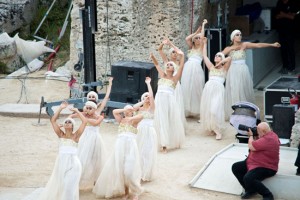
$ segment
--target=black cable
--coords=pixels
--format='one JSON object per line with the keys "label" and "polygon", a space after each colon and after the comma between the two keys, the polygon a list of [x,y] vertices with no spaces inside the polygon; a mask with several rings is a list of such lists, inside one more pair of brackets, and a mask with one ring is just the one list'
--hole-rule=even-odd
{"label": "black cable", "polygon": [[106,67],[105,78],[107,78],[107,55],[108,57],[110,67],[111,65],[111,61],[110,48],[109,33],[109,29],[108,25],[109,27],[108,18],[109,17],[108,14],[109,14],[108,9],[108,0],[106,0],[106,13],[107,17],[106,17],[107,33],[107,45],[106,60]]}

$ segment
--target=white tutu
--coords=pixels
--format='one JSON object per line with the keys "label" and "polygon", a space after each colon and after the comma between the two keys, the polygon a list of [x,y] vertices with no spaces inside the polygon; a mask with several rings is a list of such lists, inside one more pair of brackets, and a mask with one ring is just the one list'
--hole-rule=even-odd
{"label": "white tutu", "polygon": [[[206,83],[203,92],[201,103],[201,108],[200,112],[201,116],[201,126],[202,126],[204,130],[210,131],[214,131],[220,133],[224,127],[225,122],[224,103],[224,95],[225,91],[223,83],[224,83],[224,78],[218,77],[210,77],[209,81]],[[216,80],[213,78],[216,78],[220,80]]]}
{"label": "white tutu", "polygon": [[175,91],[175,95],[176,101],[179,106],[180,110],[180,114],[182,121],[184,125],[185,128],[187,124],[185,115],[184,104],[183,96],[182,87],[179,81],[178,81],[176,85]]}
{"label": "white tutu", "polygon": [[140,161],[142,172],[142,180],[145,181],[151,181],[153,177],[154,172],[155,172],[157,156],[158,147],[157,140],[157,135],[154,127],[153,126],[153,119],[143,119],[139,124],[138,126],[137,143],[139,149],[140,155]]}
{"label": "white tutu", "polygon": [[140,184],[141,176],[141,171],[139,154],[137,145],[136,140],[136,135],[130,132],[123,132],[118,135],[115,146],[114,151],[110,158],[106,163],[93,189],[93,193],[95,193],[97,198],[108,198],[120,196],[125,194],[125,186],[127,186],[133,194],[138,195],[143,191]]}
{"label": "white tutu", "polygon": [[198,55],[192,55],[185,64],[183,70],[181,80],[182,91],[184,103],[185,113],[186,116],[199,116],[201,97],[205,81],[204,74],[201,63],[203,58]]}
{"label": "white tutu", "polygon": [[79,186],[81,190],[92,189],[94,185],[94,184],[99,176],[104,165],[106,160],[106,150],[104,146],[104,143],[101,136],[99,132],[99,126],[86,126],[85,130],[80,138],[78,146],[78,156],[81,162],[82,166],[82,173]]}
{"label": "white tutu", "polygon": [[180,148],[183,143],[185,138],[184,125],[180,116],[180,110],[179,106],[176,101],[174,94],[174,90],[172,87],[164,85],[159,85],[158,88],[155,99],[155,106],[154,123],[155,127],[158,137],[158,142],[161,147],[166,147],[169,149]]}
{"label": "white tutu", "polygon": [[253,82],[248,67],[245,62],[245,60],[233,60],[227,74],[225,88],[225,111],[226,119],[230,119],[229,118],[233,111],[231,107],[233,105],[238,102],[243,101],[254,103],[255,99],[253,87]]}
{"label": "white tutu", "polygon": [[69,139],[60,138],[60,145],[59,154],[56,159],[54,168],[51,176],[44,190],[41,195],[38,199],[41,200],[79,200],[79,182],[81,174],[81,164],[78,158],[77,153],[77,144],[73,140]]}

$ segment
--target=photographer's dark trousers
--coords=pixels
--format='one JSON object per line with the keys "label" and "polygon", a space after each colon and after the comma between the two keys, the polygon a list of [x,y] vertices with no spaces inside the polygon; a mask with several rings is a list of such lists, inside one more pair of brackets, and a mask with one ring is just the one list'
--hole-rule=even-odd
{"label": "photographer's dark trousers", "polygon": [[[300,168],[300,145],[299,143],[298,149],[298,153],[295,163],[295,167],[296,165],[299,169]],[[300,170],[299,170],[299,171],[300,171]]]}
{"label": "photographer's dark trousers", "polygon": [[283,66],[283,68],[285,68],[290,71],[293,70],[295,70],[295,49],[294,45],[295,41],[293,31],[287,30],[282,30],[278,31],[279,38],[279,42],[281,45],[281,49],[280,47],[282,60]]}
{"label": "photographer's dark trousers", "polygon": [[247,170],[246,160],[244,161],[237,162],[232,165],[232,171],[235,176],[238,180],[241,185],[242,185],[246,192],[256,192],[261,195],[265,197],[270,195],[271,194],[272,194],[269,190],[261,181],[267,178],[274,176],[276,173],[276,171],[270,169],[264,168],[256,168],[252,170],[248,171]]}

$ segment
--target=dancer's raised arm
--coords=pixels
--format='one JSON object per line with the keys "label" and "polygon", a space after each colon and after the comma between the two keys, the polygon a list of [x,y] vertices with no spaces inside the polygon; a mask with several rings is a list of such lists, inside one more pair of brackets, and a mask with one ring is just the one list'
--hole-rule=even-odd
{"label": "dancer's raised arm", "polygon": [[164,77],[165,75],[164,71],[162,70],[156,58],[153,54],[154,53],[150,53],[150,57],[154,64],[160,76],[160,77]]}
{"label": "dancer's raised arm", "polygon": [[62,137],[60,136],[64,133],[63,132],[60,128],[59,124],[57,123],[57,119],[58,119],[60,114],[62,110],[66,108],[68,105],[69,104],[65,101],[63,101],[60,105],[58,109],[51,118],[50,120],[55,133],[59,136],[57,137]]}
{"label": "dancer's raised arm", "polygon": [[149,94],[150,106],[150,110],[153,111],[154,111],[155,107],[154,96],[153,91],[151,85],[151,79],[150,77],[146,77],[145,83],[146,83],[148,90]]}
{"label": "dancer's raised arm", "polygon": [[168,61],[168,59],[166,55],[163,51],[163,46],[167,44],[168,43],[168,39],[164,39],[160,45],[158,49],[158,51],[164,63],[167,63]]}
{"label": "dancer's raised arm", "polygon": [[243,46],[245,49],[258,48],[259,48],[273,47],[278,48],[282,46],[277,42],[273,43],[255,43],[247,42],[243,42]]}
{"label": "dancer's raised arm", "polygon": [[97,105],[100,106],[96,109],[96,113],[101,114],[101,113],[105,107],[109,99],[110,94],[111,92],[113,77],[110,77],[108,81],[109,83],[107,89],[106,94],[104,98],[100,104]]}
{"label": "dancer's raised arm", "polygon": [[177,53],[180,57],[180,61],[179,68],[176,74],[175,76],[174,74],[174,78],[177,83],[180,79],[181,78],[184,65],[184,53],[180,50],[178,50]]}
{"label": "dancer's raised arm", "polygon": [[87,120],[80,111],[76,108],[70,108],[70,110],[78,114],[79,117],[82,122],[79,127],[75,133],[76,137],[76,138],[78,141],[83,132],[87,124]]}
{"label": "dancer's raised arm", "polygon": [[203,59],[206,66],[209,70],[214,67],[214,66],[210,60],[207,55],[207,39],[208,38],[204,37],[203,42],[204,46],[203,44]]}
{"label": "dancer's raised arm", "polygon": [[122,119],[123,118],[122,113],[126,111],[126,109],[124,108],[122,109],[114,109],[113,112],[114,117],[118,123],[120,123]]}
{"label": "dancer's raised arm", "polygon": [[202,24],[203,25],[199,27],[195,33],[193,33],[186,37],[186,42],[190,49],[193,47],[193,37],[197,35],[198,34],[200,34],[200,38],[201,37],[203,38],[205,34],[205,25],[207,24],[207,20],[205,19],[204,19]]}

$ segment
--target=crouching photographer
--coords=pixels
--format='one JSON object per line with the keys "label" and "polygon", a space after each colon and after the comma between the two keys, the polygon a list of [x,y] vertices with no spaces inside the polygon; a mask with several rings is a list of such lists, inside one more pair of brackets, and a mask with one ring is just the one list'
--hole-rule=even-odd
{"label": "crouching photographer", "polygon": [[[278,136],[271,130],[269,125],[265,122],[260,122],[256,128],[248,128],[248,132],[249,140],[248,139],[249,154],[246,160],[234,163],[232,166],[232,171],[235,176],[244,189],[245,190],[241,195],[241,199],[248,199],[257,194],[257,193],[263,196],[263,200],[272,200],[274,199],[273,195],[269,189],[262,183],[262,180],[273,176],[277,173],[278,169],[279,159],[279,150],[280,142]],[[257,136],[253,137],[256,132]]]}

